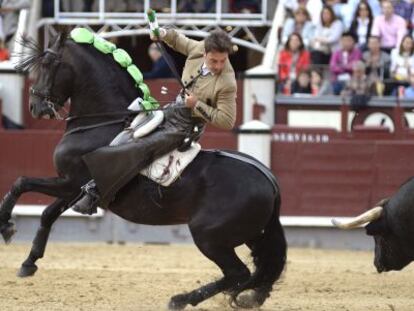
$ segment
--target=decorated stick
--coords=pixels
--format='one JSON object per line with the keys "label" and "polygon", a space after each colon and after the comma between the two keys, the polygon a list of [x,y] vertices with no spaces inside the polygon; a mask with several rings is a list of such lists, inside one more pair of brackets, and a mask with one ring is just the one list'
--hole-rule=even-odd
{"label": "decorated stick", "polygon": [[[161,40],[158,40],[158,42],[155,42],[160,51],[164,58],[167,64],[171,70],[173,74],[184,90],[186,90],[186,87],[182,81],[177,69],[173,60],[164,47]],[[151,9],[148,9],[147,14],[151,31],[156,38],[160,39],[160,31],[155,11]]]}
{"label": "decorated stick", "polygon": [[160,34],[159,27],[155,11],[151,9],[148,9],[147,14],[149,22],[150,29],[154,35],[155,36],[158,38],[160,38]]}

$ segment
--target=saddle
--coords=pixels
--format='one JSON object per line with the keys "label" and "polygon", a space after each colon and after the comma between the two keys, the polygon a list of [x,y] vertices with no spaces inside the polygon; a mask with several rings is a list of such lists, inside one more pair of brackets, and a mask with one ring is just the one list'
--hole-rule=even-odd
{"label": "saddle", "polygon": [[[196,141],[201,134],[201,129],[197,126],[195,126],[192,133],[184,140],[183,145],[176,149],[157,159],[146,168],[140,171],[140,174],[163,186],[167,187],[177,180],[184,170],[195,158],[201,150],[201,146]],[[156,130],[164,122],[164,112],[160,110],[156,111],[140,112],[131,122],[129,126],[116,136],[110,144],[110,146],[115,146],[132,142],[146,136]],[[137,98],[129,105],[128,110],[135,111],[142,111],[141,98]]]}

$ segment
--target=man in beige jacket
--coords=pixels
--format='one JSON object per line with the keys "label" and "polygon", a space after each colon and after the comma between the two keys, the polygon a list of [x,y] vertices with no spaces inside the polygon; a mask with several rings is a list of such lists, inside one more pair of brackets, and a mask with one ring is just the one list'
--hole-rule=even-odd
{"label": "man in beige jacket", "polygon": [[189,91],[190,95],[187,95],[185,101],[186,106],[193,109],[193,114],[198,117],[218,128],[230,129],[234,127],[236,112],[236,83],[235,74],[228,57],[232,50],[232,45],[226,33],[219,31],[214,32],[203,41],[196,41],[188,38],[172,29],[167,30],[161,29],[161,39],[173,49],[187,56],[182,76],[182,80],[184,84],[189,86]]}
{"label": "man in beige jacket", "polygon": [[[114,198],[117,192],[154,160],[181,146],[186,138],[193,136],[195,126],[202,127],[207,123],[220,128],[227,129],[233,128],[236,116],[236,83],[234,71],[228,58],[232,50],[231,40],[224,31],[214,31],[203,41],[196,41],[188,38],[171,29],[160,29],[161,40],[177,51],[187,56],[187,58],[183,72],[182,81],[186,87],[182,92],[183,97],[179,96],[177,102],[165,111],[165,121],[156,131],[132,143],[116,146],[103,147],[82,157],[94,179],[82,187],[82,195],[72,207],[75,211],[85,214],[91,214],[96,213],[98,205],[106,208]],[[111,169],[103,170],[107,163],[111,163]]]}

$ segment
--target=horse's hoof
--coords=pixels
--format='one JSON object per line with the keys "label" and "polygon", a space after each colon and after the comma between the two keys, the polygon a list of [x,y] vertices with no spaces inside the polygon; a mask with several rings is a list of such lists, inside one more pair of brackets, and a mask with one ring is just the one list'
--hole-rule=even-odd
{"label": "horse's hoof", "polygon": [[6,244],[8,244],[10,243],[13,236],[17,231],[14,224],[12,223],[8,223],[6,224],[1,226],[0,228],[0,232]]}
{"label": "horse's hoof", "polygon": [[188,301],[186,295],[182,294],[181,295],[177,295],[171,298],[171,299],[168,306],[169,310],[181,310],[185,308],[188,303]]}
{"label": "horse's hoof", "polygon": [[238,296],[234,298],[234,303],[237,307],[242,308],[248,309],[260,307],[260,302],[258,301],[258,297],[257,294],[254,290],[250,290],[245,292],[238,295]]}
{"label": "horse's hoof", "polygon": [[25,277],[33,276],[37,270],[38,268],[37,266],[33,264],[34,265],[22,265],[19,271],[18,270],[17,276],[22,278]]}

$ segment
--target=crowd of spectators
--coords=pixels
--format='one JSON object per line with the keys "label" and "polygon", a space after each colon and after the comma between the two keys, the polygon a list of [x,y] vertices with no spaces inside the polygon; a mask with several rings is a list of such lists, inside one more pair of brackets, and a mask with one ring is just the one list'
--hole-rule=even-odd
{"label": "crowd of spectators", "polygon": [[414,20],[414,2],[410,0],[350,0],[346,1],[336,0],[283,0],[288,16],[280,33],[281,45],[278,58],[278,92],[285,94],[303,93],[313,95],[329,94],[340,95],[359,95],[363,93],[368,96],[379,95],[403,95],[414,98],[414,42],[413,38]]}
{"label": "crowd of spectators", "polygon": [[30,8],[31,2],[30,0],[0,0],[0,61],[8,60],[10,57],[9,49],[10,50],[12,46],[14,41],[14,37],[17,29],[18,19],[20,10]]}
{"label": "crowd of spectators", "polygon": [[[216,11],[216,0],[176,0],[177,12],[182,13],[212,13]],[[253,13],[257,13],[261,11],[261,0],[227,0],[223,2],[222,11],[228,13],[242,13],[246,14]],[[106,11],[123,12],[141,12],[144,8],[144,1],[128,0],[106,0],[105,5]],[[92,12],[98,10],[99,1],[91,0],[60,0],[61,9],[67,11],[75,11]],[[162,0],[158,1],[153,1],[151,4],[152,8],[158,11],[166,13],[170,12],[171,8],[171,2],[168,0]],[[53,15],[53,0],[43,0],[43,16],[47,16],[49,17]]]}

